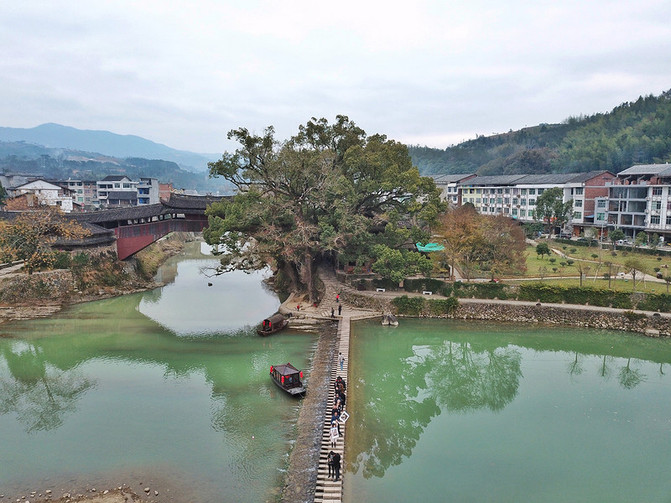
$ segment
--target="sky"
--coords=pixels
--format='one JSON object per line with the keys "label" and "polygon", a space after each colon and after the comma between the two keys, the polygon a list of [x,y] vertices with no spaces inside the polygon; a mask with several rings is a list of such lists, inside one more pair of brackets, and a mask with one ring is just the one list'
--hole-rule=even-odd
{"label": "sky", "polygon": [[0,16],[0,126],[28,128],[50,121],[73,127],[136,135],[179,149],[205,153],[219,153],[236,148],[225,136],[228,131],[241,126],[259,134],[272,124],[279,140],[288,138],[312,117],[334,119],[337,114],[346,115],[369,134],[380,133],[403,143],[443,148],[480,135],[489,135],[543,123],[557,123],[574,116],[606,112],[624,102],[671,89],[671,3],[667,0],[529,0],[487,1],[483,0],[337,1],[120,0],[25,0],[4,3]]}

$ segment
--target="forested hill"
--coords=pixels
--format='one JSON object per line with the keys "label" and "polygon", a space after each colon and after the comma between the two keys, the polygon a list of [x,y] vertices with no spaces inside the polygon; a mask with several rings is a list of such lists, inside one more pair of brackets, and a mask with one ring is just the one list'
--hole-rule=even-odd
{"label": "forested hill", "polygon": [[605,169],[615,173],[635,164],[671,162],[671,89],[658,96],[639,97],[636,101],[623,103],[608,113],[569,118],[561,124],[543,124],[513,132],[486,137],[481,136],[444,150],[418,146],[409,146],[410,156],[422,174],[457,173],[477,173],[481,175],[540,173],[582,172]]}

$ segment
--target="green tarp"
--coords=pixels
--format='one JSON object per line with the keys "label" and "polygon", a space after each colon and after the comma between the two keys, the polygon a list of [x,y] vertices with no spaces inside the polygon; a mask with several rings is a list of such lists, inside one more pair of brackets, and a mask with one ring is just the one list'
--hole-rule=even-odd
{"label": "green tarp", "polygon": [[440,251],[444,250],[444,246],[441,245],[437,243],[428,243],[425,245],[420,244],[422,243],[416,243],[416,246],[419,252],[431,252]]}

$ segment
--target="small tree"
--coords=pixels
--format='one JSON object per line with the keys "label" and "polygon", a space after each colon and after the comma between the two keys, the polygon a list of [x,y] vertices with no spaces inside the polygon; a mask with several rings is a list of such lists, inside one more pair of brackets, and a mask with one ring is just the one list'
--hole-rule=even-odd
{"label": "small tree", "polygon": [[615,246],[617,241],[624,240],[625,236],[624,232],[620,229],[614,229],[614,230],[610,232],[608,236],[612,243],[613,249],[614,250],[615,250]]}
{"label": "small tree", "polygon": [[624,265],[627,270],[631,273],[633,282],[633,289],[635,292],[636,286],[636,276],[638,271],[644,274],[644,266],[640,259],[635,257],[631,257],[626,260]]}
{"label": "small tree", "polygon": [[664,278],[663,278],[666,284],[666,292],[668,295],[669,291],[669,285],[671,282],[671,276],[667,275],[668,276],[664,276]]}
{"label": "small tree", "polygon": [[547,243],[539,243],[536,247],[536,251],[537,255],[543,258],[544,254],[549,256],[551,252],[549,247]]}

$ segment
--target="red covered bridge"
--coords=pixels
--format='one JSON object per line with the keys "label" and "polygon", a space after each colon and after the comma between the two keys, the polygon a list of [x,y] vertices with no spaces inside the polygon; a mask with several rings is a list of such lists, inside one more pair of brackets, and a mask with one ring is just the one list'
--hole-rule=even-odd
{"label": "red covered bridge", "polygon": [[74,215],[73,217],[91,231],[90,237],[83,240],[80,245],[99,243],[116,241],[118,258],[123,260],[144,248],[164,236],[175,231],[200,232],[207,226],[207,218],[204,211],[210,203],[221,201],[222,197],[205,196],[191,196],[172,194],[170,200],[151,205],[112,209]]}

